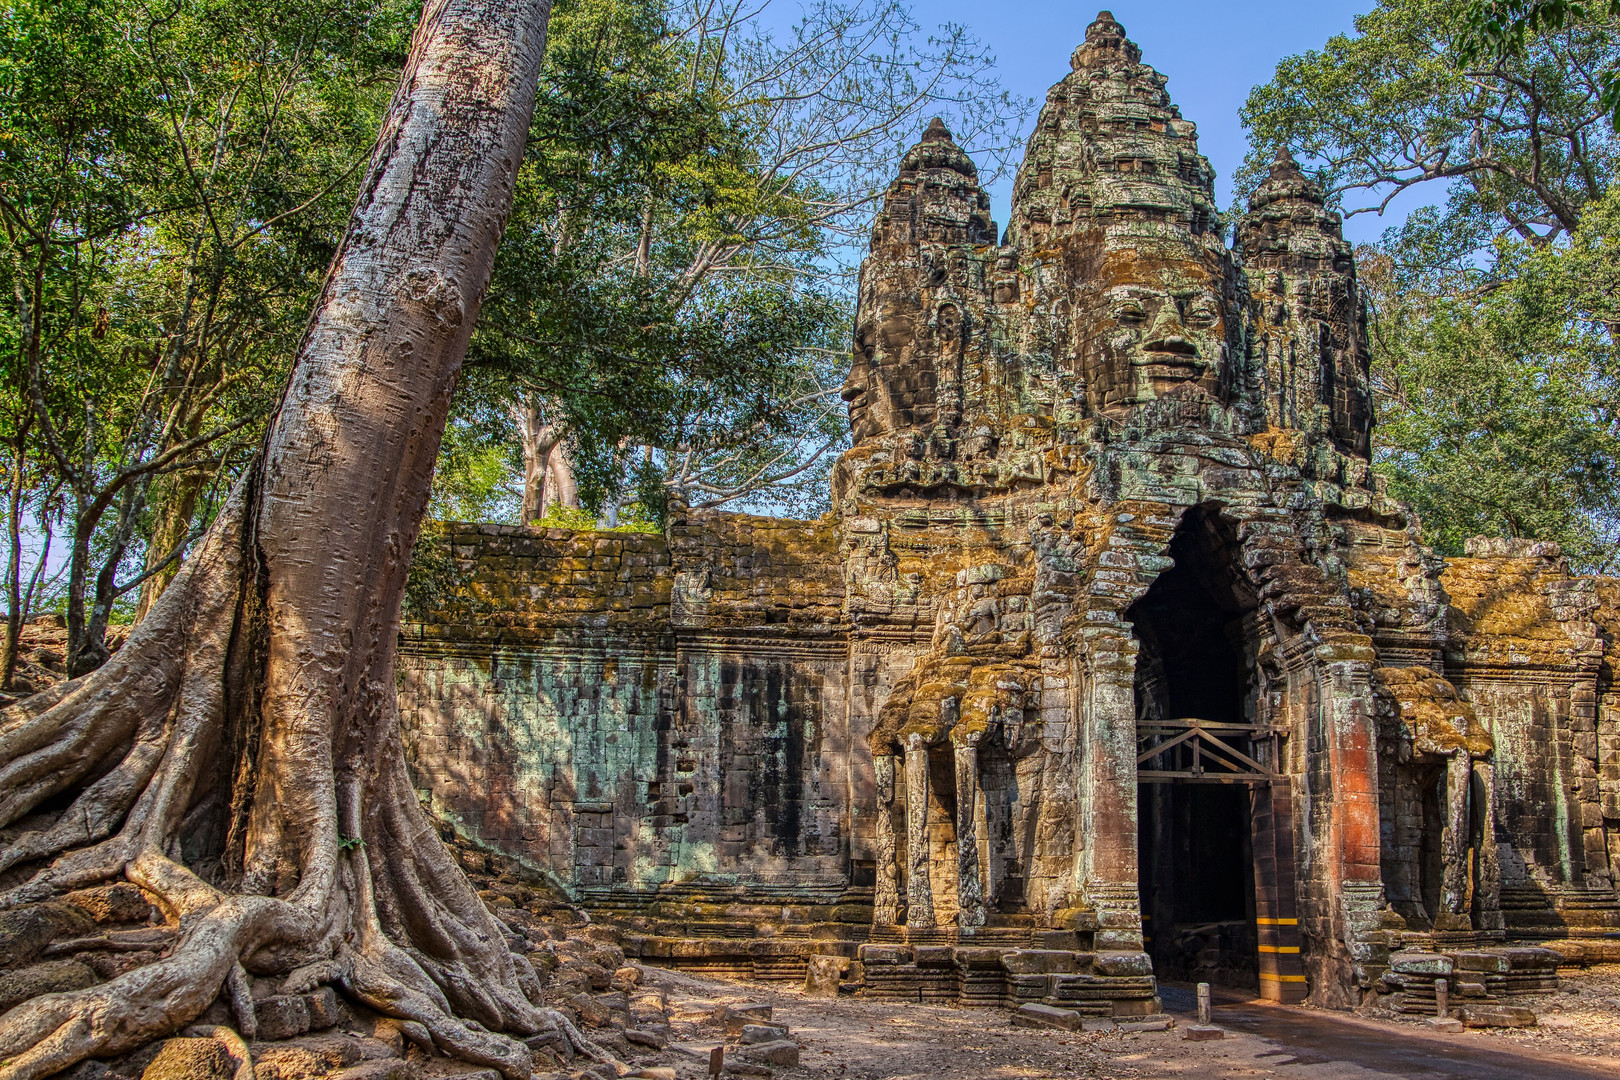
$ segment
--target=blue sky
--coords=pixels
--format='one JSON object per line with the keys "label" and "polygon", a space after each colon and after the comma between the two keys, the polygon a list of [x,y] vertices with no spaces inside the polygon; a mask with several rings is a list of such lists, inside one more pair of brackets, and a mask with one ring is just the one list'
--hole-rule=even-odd
{"label": "blue sky", "polygon": [[[1198,124],[1200,148],[1217,170],[1217,206],[1230,206],[1230,181],[1248,148],[1237,113],[1252,86],[1269,81],[1280,58],[1321,46],[1335,33],[1354,33],[1353,17],[1376,6],[1376,0],[1256,0],[1246,3],[1175,0],[1112,0],[1109,9],[1143,50],[1143,59],[1169,78],[1168,90],[1186,118]],[[1042,102],[1049,87],[1067,73],[1069,56],[1102,5],[1093,2],[1059,3],[1054,0],[913,0],[915,16],[928,29],[948,20],[968,27],[996,53],[1002,83],[1016,94]],[[1396,220],[1363,214],[1347,222],[1347,236],[1356,241],[1372,241]],[[1008,219],[1010,178],[991,188],[994,217],[1003,227]],[[766,19],[789,21],[802,5],[796,0],[774,0]],[[1403,210],[1443,196],[1439,190],[1403,200]]]}

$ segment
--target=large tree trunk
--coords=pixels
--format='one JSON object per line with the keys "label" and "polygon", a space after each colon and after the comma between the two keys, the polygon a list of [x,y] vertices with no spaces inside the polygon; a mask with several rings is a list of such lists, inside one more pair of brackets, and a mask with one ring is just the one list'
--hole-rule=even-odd
{"label": "large tree trunk", "polygon": [[559,505],[573,509],[579,509],[578,489],[562,428],[546,421],[542,406],[531,400],[521,399],[510,406],[510,413],[519,430],[522,451],[524,479],[521,513],[521,524],[530,525],[544,517],[552,505]]}
{"label": "large tree trunk", "polygon": [[[527,1080],[530,1051],[504,1032],[528,1033],[567,1022],[539,1005],[539,988],[422,814],[406,774],[396,711],[394,671],[400,599],[453,389],[513,192],[543,50],[547,0],[429,0],[360,197],[257,467],[124,647],[98,671],[22,702],[0,720],[0,826],[32,814],[37,827],[0,852],[0,868],[34,865],[38,872],[0,900],[14,904],[123,875],[153,892],[180,935],[170,956],[89,990],[38,997],[0,1016],[0,1080],[34,1080],[88,1057],[120,1054],[195,1018],[226,988],[240,1001],[247,972],[284,976],[284,993],[331,981],[380,1011],[423,1024],[443,1050]],[[244,1003],[238,1021],[252,1035],[252,1006]]]}

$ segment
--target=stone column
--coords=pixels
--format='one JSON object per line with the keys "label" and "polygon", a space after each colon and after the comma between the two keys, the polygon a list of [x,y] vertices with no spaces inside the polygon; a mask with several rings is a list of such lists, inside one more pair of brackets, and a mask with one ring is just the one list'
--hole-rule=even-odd
{"label": "stone column", "polygon": [[1306,768],[1324,774],[1333,815],[1331,828],[1322,822],[1316,837],[1327,842],[1312,855],[1321,859],[1325,872],[1312,885],[1311,904],[1302,906],[1302,933],[1307,942],[1321,942],[1309,967],[1311,1001],[1333,1007],[1353,1007],[1362,1001],[1357,972],[1360,965],[1380,963],[1388,949],[1381,937],[1383,897],[1376,724],[1371,709],[1370,671],[1376,658],[1369,639],[1356,633],[1328,634],[1314,650],[1316,661],[1310,672],[1320,696],[1318,718],[1305,717],[1307,726],[1319,722],[1329,735],[1326,755],[1319,755]]}
{"label": "stone column", "polygon": [[931,855],[928,836],[929,784],[928,748],[921,735],[912,734],[907,741],[905,759],[906,801],[906,825],[908,872],[907,889],[908,902],[907,931],[932,930],[936,926],[933,905],[930,868]]}
{"label": "stone column", "polygon": [[1448,762],[1446,777],[1446,820],[1441,839],[1442,859],[1442,881],[1441,912],[1437,914],[1436,929],[1459,930],[1472,929],[1468,922],[1468,897],[1469,791],[1471,783],[1471,771],[1468,749],[1459,747]]}
{"label": "stone column", "polygon": [[875,926],[894,926],[897,922],[899,899],[898,883],[899,873],[897,847],[893,816],[893,804],[895,796],[894,761],[893,754],[880,754],[873,757],[877,805],[875,824],[876,863],[875,870],[873,922]]}
{"label": "stone column", "polygon": [[965,736],[954,747],[956,789],[956,838],[958,857],[958,928],[964,930],[983,926],[985,922],[982,875],[977,834],[977,804],[979,799],[980,781],[977,756],[980,733],[976,732]]}
{"label": "stone column", "polygon": [[1079,836],[1084,838],[1080,868],[1084,896],[1096,911],[1099,927],[1094,939],[1098,950],[1139,950],[1143,949],[1138,883],[1137,826],[1138,822],[1134,675],[1137,646],[1128,631],[1118,627],[1089,627],[1083,631],[1079,708],[1078,784],[1080,799]]}
{"label": "stone column", "polygon": [[1477,915],[1475,929],[1486,931],[1503,930],[1504,922],[1500,907],[1501,877],[1499,856],[1495,834],[1494,764],[1479,760],[1472,765],[1473,774],[1478,785],[1474,810],[1480,822],[1475,862],[1475,902]]}

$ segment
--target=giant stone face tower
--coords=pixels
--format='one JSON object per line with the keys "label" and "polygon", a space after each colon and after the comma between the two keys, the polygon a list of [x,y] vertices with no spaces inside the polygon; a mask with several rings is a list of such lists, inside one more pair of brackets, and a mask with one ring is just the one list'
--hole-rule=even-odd
{"label": "giant stone face tower", "polygon": [[684,510],[661,537],[451,525],[447,539],[466,579],[460,598],[409,634],[400,696],[422,794],[467,838],[552,877],[585,903],[630,920],[643,959],[765,978],[797,978],[817,952],[849,957],[848,980],[869,995],[1050,1006],[1121,1017],[1157,1011],[1156,977],[1207,978],[1340,1007],[1377,995],[1432,996],[1435,950],[1474,966],[1493,997],[1552,979],[1552,953],[1506,943],[1598,935],[1620,927],[1620,697],[1611,686],[1620,582],[1571,576],[1555,546],[1483,539],[1449,562],[1420,547],[1416,523],[1371,474],[1368,357],[1352,252],[1320,193],[1289,158],[1279,156],[1227,248],[1215,226],[1211,170],[1156,72],[1105,11],[1048,95],[1015,183],[1011,223],[1000,243],[972,162],[937,120],[904,157],[874,222],[845,390],[854,442],[834,473],[832,514],[816,523]]}

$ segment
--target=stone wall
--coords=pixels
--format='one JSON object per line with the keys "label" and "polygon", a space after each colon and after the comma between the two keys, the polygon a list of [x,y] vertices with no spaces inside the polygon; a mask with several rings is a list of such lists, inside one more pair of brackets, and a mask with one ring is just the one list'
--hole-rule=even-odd
{"label": "stone wall", "polygon": [[674,885],[837,893],[848,884],[848,804],[859,741],[849,734],[845,648],[827,630],[842,595],[827,532],[771,519],[707,516],[664,536],[462,525],[446,526],[460,588],[432,621],[411,626],[402,649],[400,697],[408,747],[425,799],[470,837],[516,857],[588,896],[645,893]]}

